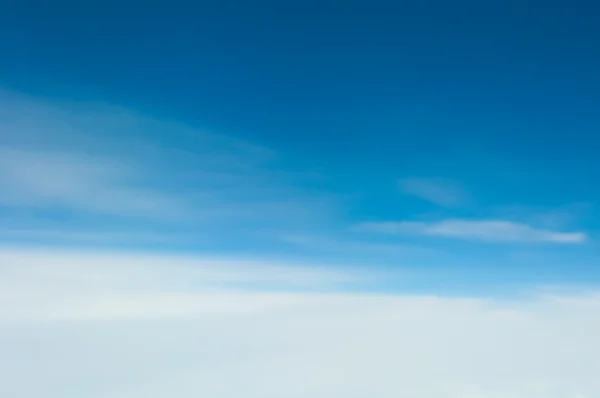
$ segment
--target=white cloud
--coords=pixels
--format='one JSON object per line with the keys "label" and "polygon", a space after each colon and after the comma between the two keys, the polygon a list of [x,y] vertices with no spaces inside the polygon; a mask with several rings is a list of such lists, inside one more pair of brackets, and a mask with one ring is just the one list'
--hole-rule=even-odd
{"label": "white cloud", "polygon": [[[0,324],[0,396],[30,398],[147,398],[193,396],[220,397],[324,397],[501,398],[572,398],[600,396],[600,381],[596,375],[600,364],[600,295],[543,296],[505,302],[483,298],[448,298],[432,296],[378,295],[343,293],[276,293],[238,288],[217,291],[222,279],[257,280],[283,274],[276,267],[264,269],[259,262],[231,261],[214,267],[218,270],[230,268],[218,276],[203,270],[207,261],[176,257],[156,259],[145,255],[74,253],[3,249],[0,261]],[[316,278],[339,284],[338,273],[306,276],[285,271],[284,276],[310,283]]]}
{"label": "white cloud", "polygon": [[386,222],[366,223],[359,226],[360,230],[365,230],[384,233],[402,233],[462,239],[479,241],[498,242],[520,242],[527,243],[542,242],[564,244],[575,244],[587,241],[587,235],[582,232],[562,232],[536,228],[529,225],[516,222],[499,220],[472,220],[450,219],[433,222]]}
{"label": "white cloud", "polygon": [[457,207],[469,202],[470,200],[469,194],[464,190],[460,184],[452,180],[437,178],[428,179],[412,178],[399,180],[399,187],[404,194],[411,195],[444,207]]}
{"label": "white cloud", "polygon": [[316,265],[308,266],[292,262],[281,263],[274,260],[269,261],[216,257],[197,257],[181,255],[168,255],[157,253],[148,254],[119,252],[102,252],[85,250],[67,251],[56,249],[27,247],[14,249],[6,248],[0,250],[0,264],[4,277],[0,282],[0,286],[4,292],[18,290],[22,286],[32,286],[33,281],[40,284],[35,286],[41,290],[54,289],[61,293],[70,293],[65,288],[65,284],[77,293],[119,288],[121,292],[152,293],[173,289],[180,289],[225,288],[238,287],[249,288],[275,286],[279,288],[318,288],[364,282],[377,274],[373,272],[369,276],[363,271],[344,269],[323,268]]}
{"label": "white cloud", "polygon": [[191,210],[179,199],[149,188],[136,187],[137,172],[133,166],[121,163],[117,160],[74,153],[53,151],[31,151],[0,146],[0,204],[22,207],[37,207],[92,211],[108,214],[160,217],[181,217],[185,214],[190,216]]}

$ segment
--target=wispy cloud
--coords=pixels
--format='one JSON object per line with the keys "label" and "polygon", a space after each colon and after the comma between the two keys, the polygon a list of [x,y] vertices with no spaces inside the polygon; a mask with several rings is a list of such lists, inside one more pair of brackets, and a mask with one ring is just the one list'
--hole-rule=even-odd
{"label": "wispy cloud", "polygon": [[437,205],[445,207],[455,207],[463,205],[471,201],[470,196],[466,190],[457,182],[452,180],[439,178],[424,179],[420,178],[407,178],[399,181],[399,188],[404,194],[414,196]]}
{"label": "wispy cloud", "polygon": [[78,245],[82,244],[103,245],[127,244],[136,246],[138,245],[185,244],[197,246],[202,242],[206,241],[207,234],[171,233],[163,233],[155,231],[150,231],[139,228],[132,229],[128,228],[86,228],[67,226],[46,227],[41,223],[34,223],[30,227],[20,226],[0,226],[0,241],[7,242],[44,242],[63,245]]}
{"label": "wispy cloud", "polygon": [[521,220],[536,226],[544,228],[555,229],[565,228],[574,225],[577,221],[581,221],[584,217],[590,215],[591,203],[581,202],[575,202],[570,204],[554,207],[549,207],[526,205],[513,205],[495,206],[486,210],[497,217],[512,220]]}
{"label": "wispy cloud", "polygon": [[301,280],[307,287],[319,282],[330,287],[346,283],[349,275],[328,269],[306,273],[293,267],[236,260],[222,262],[174,256],[156,257],[134,254],[71,253],[33,250],[3,249],[0,253],[0,375],[0,395],[28,398],[155,398],[167,396],[219,396],[223,398],[281,396],[294,398],[344,396],[484,398],[588,398],[600,396],[597,370],[600,365],[600,301],[597,295],[542,295],[507,302],[477,297],[455,298],[390,294],[271,292],[259,285],[274,278],[280,284]]}
{"label": "wispy cloud", "polygon": [[[333,200],[327,193],[308,192],[302,188],[302,183],[311,178],[309,173],[289,171],[274,151],[224,134],[216,134],[180,123],[158,119],[130,110],[105,104],[52,101],[0,90],[0,221],[10,213],[11,229],[30,232],[34,237],[36,227],[60,230],[63,236],[69,236],[68,225],[63,221],[97,220],[109,215],[114,231],[129,229],[134,223],[148,227],[149,223],[195,226],[196,232],[203,227],[216,236],[217,230],[251,225],[256,228],[282,228],[319,222],[330,210]],[[89,231],[74,230],[91,238],[98,226],[88,223]],[[37,226],[34,218],[43,213],[47,218]],[[48,226],[48,220],[64,220]],[[20,224],[17,215],[25,215]]]}
{"label": "wispy cloud", "polygon": [[192,209],[183,202],[175,197],[150,188],[137,186],[139,175],[134,167],[121,162],[117,159],[104,158],[75,153],[50,151],[31,151],[0,146],[0,204],[21,207],[38,207],[66,209],[80,211],[92,211],[100,213],[127,216],[143,216],[157,218],[191,216]]}
{"label": "wispy cloud", "polygon": [[[206,296],[198,296],[202,292],[222,292],[212,297],[228,302],[228,291],[293,291],[336,290],[340,288],[366,284],[382,276],[374,272],[368,273],[360,269],[327,267],[314,263],[306,264],[290,261],[264,260],[247,258],[170,255],[160,254],[40,249],[33,247],[20,248],[0,248],[0,271],[3,277],[0,283],[0,321],[36,319],[41,320],[83,318],[87,319],[132,317],[137,318],[152,318],[167,316],[191,316],[206,309],[202,301]],[[158,312],[154,307],[163,309]]]}
{"label": "wispy cloud", "polygon": [[[368,285],[384,279],[385,275],[373,270],[367,272],[363,269],[280,260],[264,260],[247,258],[195,256],[137,253],[37,249],[33,247],[0,249],[0,269],[4,277],[0,282],[1,298],[7,299],[0,308],[0,320],[55,319],[70,319],[74,317],[110,319],[124,317],[123,307],[133,306],[124,314],[134,318],[152,318],[167,316],[194,316],[205,309],[204,298],[212,297],[234,303],[242,292],[255,292],[258,298],[265,292],[318,291],[332,291]],[[154,311],[154,305],[162,303],[173,303],[159,311]],[[237,305],[243,305],[242,299]]]}
{"label": "wispy cloud", "polygon": [[584,243],[587,239],[587,235],[582,232],[563,232],[536,228],[526,224],[511,221],[493,220],[473,220],[450,219],[441,221],[427,222],[384,222],[366,223],[359,226],[361,230],[392,234],[411,234],[461,239],[477,241],[498,242],[516,242],[529,243],[542,242],[562,244],[573,244]]}

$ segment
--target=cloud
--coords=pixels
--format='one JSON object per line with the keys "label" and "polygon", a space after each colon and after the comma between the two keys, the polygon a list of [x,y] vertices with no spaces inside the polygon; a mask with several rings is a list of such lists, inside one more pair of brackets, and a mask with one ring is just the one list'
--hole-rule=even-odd
{"label": "cloud", "polygon": [[96,245],[101,244],[119,244],[125,242],[129,244],[170,244],[187,243],[196,245],[207,237],[204,235],[178,234],[174,233],[168,234],[137,229],[133,229],[121,228],[117,230],[106,230],[74,228],[73,227],[51,228],[40,226],[27,228],[23,227],[16,227],[0,226],[0,240],[7,242],[11,241],[30,242],[38,242],[42,241],[55,243],[84,244],[92,244]]}
{"label": "cloud", "polygon": [[[313,289],[332,288],[367,282],[375,277],[377,273],[348,268],[340,269],[321,267],[317,264],[304,265],[289,261],[285,262],[244,259],[238,260],[233,257],[199,257],[153,253],[102,252],[85,250],[68,250],[35,248],[30,246],[26,248],[0,248],[0,265],[4,277],[0,282],[0,288],[4,293],[22,290],[34,292],[51,292],[59,295],[80,294],[79,299],[70,302],[78,307],[87,293],[93,294],[89,297],[95,300],[94,292],[111,292],[117,295],[131,293],[142,294],[171,293],[179,291],[195,291],[199,289],[226,289],[237,288],[253,290],[259,287],[265,289]],[[49,300],[41,300],[36,304],[47,305]],[[20,315],[25,315],[28,311],[20,311]]]}
{"label": "cloud", "polygon": [[401,233],[461,239],[477,241],[496,242],[546,243],[569,244],[584,243],[587,239],[587,235],[582,232],[562,232],[536,228],[526,224],[511,221],[493,220],[471,220],[449,219],[440,221],[430,222],[387,222],[365,223],[359,226],[360,230],[394,234]]}
{"label": "cloud", "polygon": [[533,225],[544,228],[555,229],[570,227],[590,213],[591,207],[591,203],[581,202],[572,203],[556,207],[549,207],[525,205],[515,205],[495,206],[487,211],[495,215],[499,218],[513,220],[521,220]]}
{"label": "cloud", "polygon": [[16,207],[36,207],[91,211],[103,214],[154,217],[181,217],[185,214],[191,215],[191,209],[176,197],[162,193],[158,190],[136,186],[137,171],[133,166],[122,163],[118,160],[66,152],[50,151],[33,151],[4,147],[0,147],[0,204]]}
{"label": "cloud", "polygon": [[254,230],[288,228],[322,222],[330,212],[335,199],[325,192],[309,192],[302,188],[312,177],[309,172],[287,170],[283,159],[272,150],[223,134],[217,134],[178,122],[158,119],[133,110],[99,103],[59,101],[33,97],[0,89],[0,223],[15,231],[30,231],[29,236],[48,234],[51,229],[60,230],[63,238],[81,231],[90,241],[97,229],[105,229],[109,219],[114,235],[123,230],[149,228],[157,234],[171,235],[175,232],[196,234],[209,230],[214,237],[224,230],[235,235],[251,225]]}
{"label": "cloud", "polygon": [[462,188],[460,184],[451,180],[438,178],[428,179],[410,178],[408,179],[403,179],[399,181],[399,187],[404,194],[414,196],[429,202],[445,207],[457,207],[469,202],[470,200],[469,194]]}
{"label": "cloud", "polygon": [[[286,293],[232,286],[223,290],[223,280],[254,281],[275,276],[284,282],[291,279],[310,283],[320,279],[334,285],[346,280],[336,272],[310,275],[285,271],[288,267],[262,268],[264,263],[233,260],[223,263],[174,256],[157,259],[147,255],[110,253],[76,253],[36,250],[2,249],[0,265],[0,352],[0,396],[30,398],[155,398],[169,396],[249,397],[281,396],[292,397],[340,397],[487,398],[585,398],[600,396],[600,381],[596,375],[600,364],[600,294],[545,295],[504,301],[480,297],[451,298],[431,295],[371,294],[316,292]],[[209,273],[204,269],[211,264],[215,265]]]}

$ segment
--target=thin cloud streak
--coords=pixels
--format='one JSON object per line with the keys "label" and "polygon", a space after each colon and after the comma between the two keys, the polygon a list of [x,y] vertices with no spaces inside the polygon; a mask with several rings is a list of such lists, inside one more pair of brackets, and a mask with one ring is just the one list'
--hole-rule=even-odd
{"label": "thin cloud streak", "polygon": [[417,197],[443,207],[456,207],[464,205],[471,201],[470,196],[459,183],[451,180],[438,178],[427,179],[415,178],[407,178],[399,181],[399,188],[404,194]]}
{"label": "thin cloud streak", "polygon": [[390,234],[408,234],[488,242],[523,243],[579,244],[585,242],[588,238],[584,232],[562,232],[536,228],[526,224],[516,222],[499,220],[475,220],[449,219],[435,222],[385,222],[365,223],[358,226],[359,230]]}

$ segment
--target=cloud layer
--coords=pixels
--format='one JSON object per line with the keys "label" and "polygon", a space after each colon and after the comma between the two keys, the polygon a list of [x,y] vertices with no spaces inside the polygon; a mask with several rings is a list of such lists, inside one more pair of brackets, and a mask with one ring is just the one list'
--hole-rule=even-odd
{"label": "cloud layer", "polygon": [[587,235],[582,232],[563,232],[537,228],[526,224],[516,222],[500,220],[473,220],[450,219],[441,221],[427,222],[379,222],[362,224],[359,229],[367,231],[395,234],[410,234],[490,242],[525,243],[540,243],[573,244],[584,243],[587,239]]}
{"label": "cloud layer", "polygon": [[324,284],[331,287],[357,277],[331,270],[311,273],[291,271],[290,267],[232,260],[228,262],[174,257],[158,259],[132,254],[66,253],[29,250],[5,249],[0,252],[2,277],[0,293],[0,352],[1,396],[31,398],[151,398],[180,396],[241,397],[363,397],[368,396],[430,398],[588,398],[600,395],[597,370],[600,365],[600,296],[538,296],[505,302],[483,298],[448,298],[432,296],[382,295],[349,293],[269,292],[255,287],[274,278],[284,283]]}

